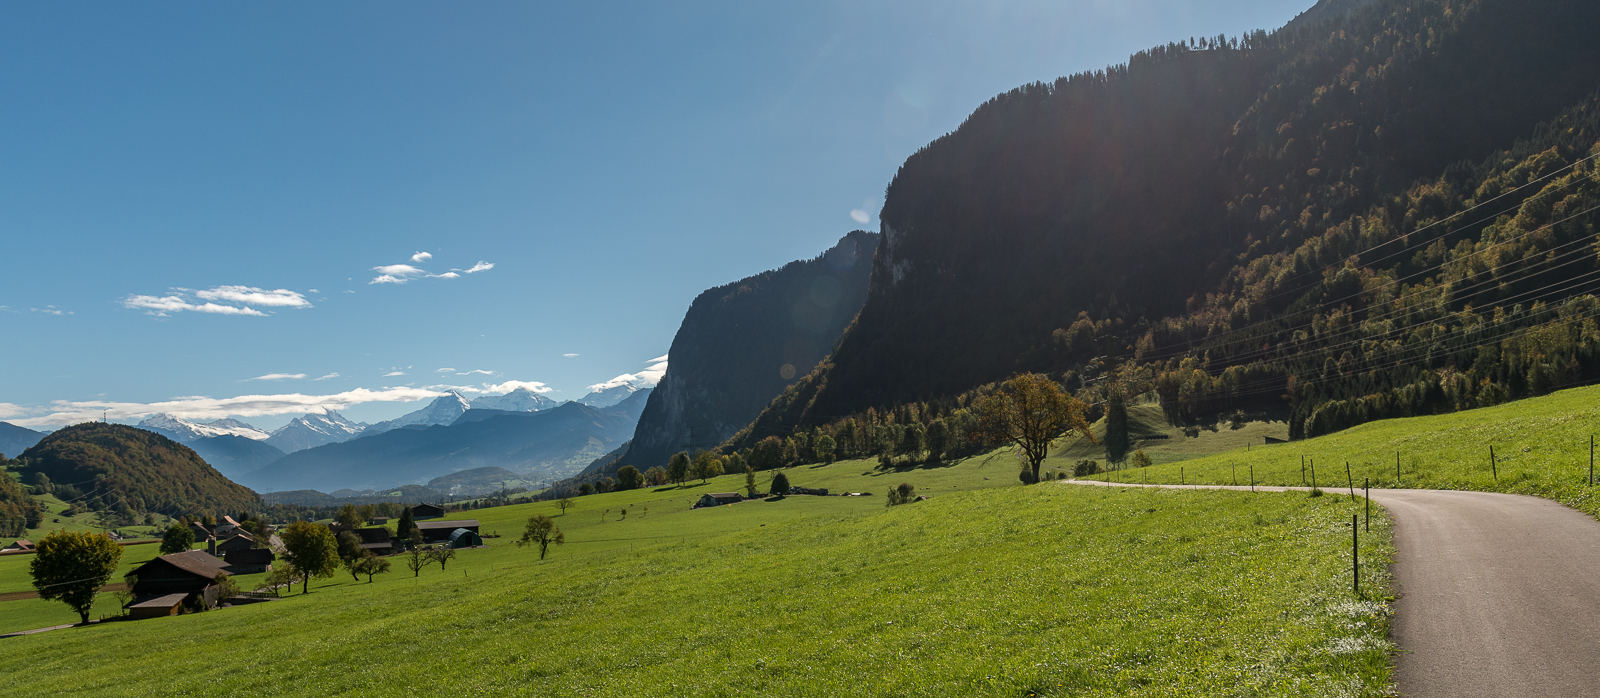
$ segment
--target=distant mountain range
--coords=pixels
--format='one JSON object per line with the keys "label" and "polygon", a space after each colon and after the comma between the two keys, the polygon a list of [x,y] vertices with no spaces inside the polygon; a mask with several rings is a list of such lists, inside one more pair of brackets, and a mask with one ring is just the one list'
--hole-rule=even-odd
{"label": "distant mountain range", "polygon": [[331,410],[323,414],[308,414],[295,419],[272,433],[266,442],[285,453],[289,453],[330,443],[342,442],[361,434],[367,429],[367,424],[352,422]]}
{"label": "distant mountain range", "polygon": [[0,453],[8,457],[15,457],[25,450],[31,447],[44,437],[44,433],[21,427],[5,422],[0,422]]}
{"label": "distant mountain range", "polygon": [[198,439],[226,435],[230,435],[259,440],[264,440],[270,437],[269,433],[234,419],[221,419],[208,422],[199,422],[187,420],[166,414],[157,414],[140,422],[137,427],[159,432],[180,443],[186,443]]}
{"label": "distant mountain range", "polygon": [[[573,402],[537,412],[463,409],[447,424],[411,423],[377,434],[294,452],[266,467],[244,475],[241,481],[260,491],[309,489],[327,492],[343,489],[362,490],[423,483],[455,472],[477,468],[499,467],[528,479],[552,480],[570,475],[629,438],[650,392],[638,390],[614,406],[599,409]],[[469,404],[446,395],[422,410],[435,418]]]}
{"label": "distant mountain range", "polygon": [[517,388],[509,393],[498,396],[480,396],[468,402],[471,409],[486,409],[525,412],[541,411],[557,407],[560,403],[533,392],[526,388]]}

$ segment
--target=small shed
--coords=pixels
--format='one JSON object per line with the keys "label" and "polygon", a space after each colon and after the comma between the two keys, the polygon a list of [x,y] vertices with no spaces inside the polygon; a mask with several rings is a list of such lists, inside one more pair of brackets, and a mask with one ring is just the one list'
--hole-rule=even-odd
{"label": "small shed", "polygon": [[389,517],[374,517],[369,523],[375,526],[382,526],[387,525],[389,521]]}
{"label": "small shed", "polygon": [[443,517],[446,513],[443,507],[423,503],[411,507],[412,516],[414,520],[434,519]]}
{"label": "small shed", "polygon": [[450,547],[455,549],[484,546],[481,536],[477,532],[463,528],[457,528],[449,536]]}
{"label": "small shed", "polygon": [[743,497],[739,494],[735,492],[728,492],[724,493],[705,493],[696,504],[697,507],[709,507],[737,503],[743,501]]}
{"label": "small shed", "polygon": [[333,524],[329,526],[336,536],[345,531],[349,531],[357,535],[361,540],[361,547],[378,555],[388,555],[394,553],[394,544],[389,530],[385,528],[351,528],[338,524]]}
{"label": "small shed", "polygon": [[457,529],[466,529],[476,534],[479,534],[479,521],[475,519],[468,519],[464,520],[446,520],[418,522],[417,527],[421,532],[425,543],[437,543],[447,541]]}
{"label": "small shed", "polygon": [[189,595],[182,593],[174,593],[163,595],[137,598],[127,606],[130,617],[137,619],[177,615]]}
{"label": "small shed", "polygon": [[30,541],[26,539],[19,539],[12,544],[6,547],[2,550],[9,551],[31,551],[35,550],[35,545]]}

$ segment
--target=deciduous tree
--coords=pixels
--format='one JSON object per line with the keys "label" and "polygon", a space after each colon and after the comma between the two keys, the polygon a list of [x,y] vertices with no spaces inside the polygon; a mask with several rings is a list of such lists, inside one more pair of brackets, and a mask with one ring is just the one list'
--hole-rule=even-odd
{"label": "deciduous tree", "polygon": [[576,503],[569,497],[563,497],[557,501],[557,505],[563,515]]}
{"label": "deciduous tree", "polygon": [[639,471],[633,465],[624,465],[619,468],[617,472],[617,490],[629,490],[636,489],[643,484],[643,478]]}
{"label": "deciduous tree", "polygon": [[769,488],[771,494],[779,495],[783,495],[788,493],[791,487],[788,478],[783,472],[779,471],[774,475]]}
{"label": "deciduous tree", "polygon": [[194,540],[193,530],[175,522],[164,532],[159,551],[163,555],[187,551],[192,547]]}
{"label": "deciduous tree", "polygon": [[670,482],[681,486],[688,479],[690,462],[687,453],[680,452],[673,455],[669,461],[667,472],[667,477]]}
{"label": "deciduous tree", "polygon": [[358,507],[352,504],[346,504],[341,507],[337,514],[337,522],[345,527],[354,529],[362,527],[365,521]]}
{"label": "deciduous tree", "polygon": [[309,593],[309,579],[314,576],[331,577],[341,563],[337,541],[328,527],[297,520],[287,526],[280,537],[286,550],[286,555],[299,573],[303,586],[302,593]]}
{"label": "deciduous tree", "polygon": [[369,585],[376,574],[386,573],[390,571],[391,565],[389,560],[378,556],[368,551],[366,555],[354,561],[351,567],[353,574],[362,574],[368,576]]}
{"label": "deciduous tree", "polygon": [[448,561],[454,559],[456,555],[455,549],[450,544],[447,543],[435,546],[429,550],[428,554],[432,560],[439,563],[442,571],[445,569]]}
{"label": "deciduous tree", "polygon": [[1078,431],[1094,443],[1086,417],[1087,406],[1081,401],[1067,396],[1055,382],[1041,374],[1021,374],[1002,384],[999,389],[982,400],[977,434],[991,443],[1015,443],[1031,467],[1024,481],[1037,482],[1042,461],[1047,457],[1051,443],[1066,430]]}
{"label": "deciduous tree", "polygon": [[534,544],[540,546],[540,560],[545,559],[549,545],[553,544],[559,545],[564,544],[564,535],[554,521],[550,517],[542,515],[534,515],[528,519],[524,534],[517,542],[518,547]]}
{"label": "deciduous tree", "polygon": [[82,622],[87,623],[96,594],[114,573],[123,553],[122,547],[103,534],[57,530],[47,535],[37,543],[36,552],[29,564],[33,583],[41,599],[62,601],[78,613]]}

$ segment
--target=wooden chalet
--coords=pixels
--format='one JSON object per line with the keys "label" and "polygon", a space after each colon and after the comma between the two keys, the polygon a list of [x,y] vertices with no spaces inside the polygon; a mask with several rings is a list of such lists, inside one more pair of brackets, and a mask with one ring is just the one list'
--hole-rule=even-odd
{"label": "wooden chalet", "polygon": [[138,618],[178,614],[181,605],[214,607],[218,600],[217,576],[226,572],[227,562],[203,551],[188,551],[158,557],[134,569],[130,574],[135,580],[132,589],[135,598],[127,607],[133,617]]}
{"label": "wooden chalet", "polygon": [[12,544],[0,550],[0,552],[5,552],[9,553],[16,552],[30,552],[35,551],[35,545],[30,541],[26,539],[19,539]]}
{"label": "wooden chalet", "polygon": [[423,503],[411,507],[411,511],[413,520],[435,519],[443,517],[446,513],[445,509],[439,506]]}
{"label": "wooden chalet", "polygon": [[421,532],[425,543],[436,543],[449,540],[452,534],[458,529],[465,529],[475,534],[479,534],[479,521],[475,519],[467,519],[465,520],[441,520],[418,522],[417,527]]}

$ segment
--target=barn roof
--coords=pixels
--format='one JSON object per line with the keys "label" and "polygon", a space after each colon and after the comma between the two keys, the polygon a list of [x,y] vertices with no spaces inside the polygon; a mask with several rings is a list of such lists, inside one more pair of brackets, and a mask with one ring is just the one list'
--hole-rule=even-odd
{"label": "barn roof", "polygon": [[736,498],[741,498],[740,494],[733,492],[726,492],[724,493],[708,493],[704,496],[709,496],[717,499]]}
{"label": "barn roof", "polygon": [[225,568],[227,563],[203,551],[194,550],[161,556],[151,561],[145,565],[163,562],[186,572],[207,578],[214,579],[217,573]]}
{"label": "barn roof", "polygon": [[479,521],[475,519],[466,519],[464,520],[444,520],[422,521],[417,522],[416,527],[422,530],[445,529],[453,530],[457,528],[470,528],[479,526]]}

